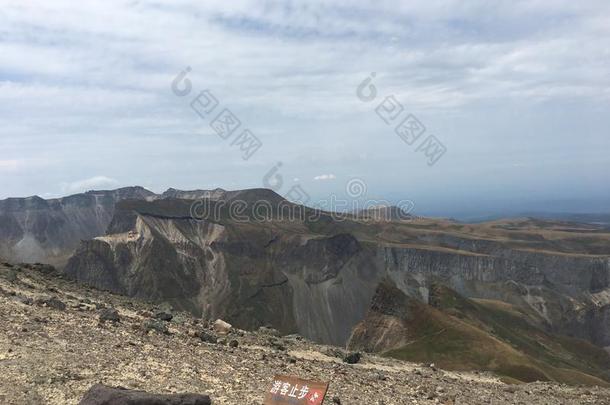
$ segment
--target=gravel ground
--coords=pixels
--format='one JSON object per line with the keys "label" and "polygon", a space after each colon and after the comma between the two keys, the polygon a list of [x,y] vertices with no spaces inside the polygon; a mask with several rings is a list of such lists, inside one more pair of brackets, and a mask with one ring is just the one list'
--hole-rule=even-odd
{"label": "gravel ground", "polygon": [[[0,404],[77,404],[88,388],[97,383],[161,393],[193,392],[209,394],[214,404],[261,404],[275,374],[288,374],[308,379],[330,381],[330,388],[325,404],[610,404],[610,389],[598,387],[575,387],[550,383],[507,385],[491,374],[442,371],[428,365],[415,364],[365,354],[358,364],[343,363],[343,349],[314,344],[298,336],[275,336],[273,329],[249,332],[232,329],[228,335],[217,335],[212,326],[183,313],[174,313],[172,321],[162,320],[152,305],[77,285],[54,275],[44,266],[0,266]],[[121,321],[101,321],[100,316],[113,317],[115,308]],[[205,342],[215,338],[220,340],[216,343]]]}

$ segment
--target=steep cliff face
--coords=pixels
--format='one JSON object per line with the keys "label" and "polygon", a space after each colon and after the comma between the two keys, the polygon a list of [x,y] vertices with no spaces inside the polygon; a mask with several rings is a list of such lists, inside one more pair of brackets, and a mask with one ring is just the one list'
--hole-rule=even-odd
{"label": "steep cliff face", "polygon": [[419,300],[409,297],[388,280],[383,280],[377,287],[369,308],[364,318],[353,329],[348,344],[350,348],[372,353],[379,353],[409,344],[409,338],[413,335],[410,323],[414,315],[413,311],[422,306]]}
{"label": "steep cliff face", "polygon": [[11,198],[0,201],[0,253],[8,260],[20,262],[45,262],[55,264],[63,264],[82,240],[89,239],[104,234],[112,218],[116,202],[128,198],[144,199],[152,197],[153,193],[139,187],[131,187],[110,191],[93,191],[58,199],[45,200],[39,197],[19,198]]}
{"label": "steep cliff face", "polygon": [[[507,231],[504,242],[494,234],[487,239],[473,231],[447,234],[454,247],[438,246],[439,224],[425,225],[404,223],[372,224],[351,219],[336,221],[324,213],[313,219],[286,219],[273,212],[272,219],[257,220],[251,205],[262,198],[276,208],[283,199],[267,190],[251,190],[240,192],[227,192],[213,201],[228,202],[240,199],[246,203],[245,219],[236,220],[221,209],[219,216],[203,220],[192,217],[191,202],[183,200],[127,201],[119,203],[107,235],[83,243],[66,267],[66,273],[80,281],[129,295],[165,302],[208,318],[221,317],[245,329],[271,323],[286,333],[295,332],[324,343],[346,344],[353,327],[365,316],[380,280],[389,279],[404,295],[423,303],[429,303],[431,285],[439,282],[468,297],[503,301],[529,310],[545,330],[582,337],[601,346],[610,346],[607,306],[610,302],[610,256],[591,256],[583,250],[575,252],[551,251],[549,247],[570,244],[560,238],[574,238],[574,233],[553,235],[554,241],[543,238],[542,249],[535,251],[522,249],[520,245],[533,238],[530,234],[521,237],[522,231]],[[428,239],[430,244],[413,244]]]}
{"label": "steep cliff face", "polygon": [[573,256],[561,254],[538,253],[518,250],[504,250],[497,256],[474,254],[458,254],[452,252],[384,247],[379,250],[383,257],[385,269],[396,285],[411,296],[418,298],[427,303],[430,285],[435,282],[441,282],[467,297],[499,300],[533,310],[547,325],[550,330],[583,338],[602,346],[610,346],[608,335],[610,324],[599,322],[607,312],[604,308],[608,306],[610,289],[610,260],[606,257]]}
{"label": "steep cliff face", "polygon": [[221,189],[184,191],[171,188],[161,194],[157,194],[138,186],[105,191],[91,191],[62,198],[46,200],[36,196],[25,198],[11,198],[0,201],[0,255],[13,262],[39,262],[50,263],[60,267],[64,265],[82,240],[87,240],[105,234],[114,215],[114,209],[117,202],[127,200],[135,200],[148,201],[175,198],[191,200],[200,198],[219,199],[229,192]]}

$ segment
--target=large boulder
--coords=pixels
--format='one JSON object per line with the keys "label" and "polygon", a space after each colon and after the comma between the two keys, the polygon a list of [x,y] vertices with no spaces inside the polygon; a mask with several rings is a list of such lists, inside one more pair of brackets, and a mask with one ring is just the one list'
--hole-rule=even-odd
{"label": "large boulder", "polygon": [[143,391],[126,389],[121,387],[111,387],[101,384],[95,384],[85,394],[79,404],[82,405],[211,405],[211,401],[210,396],[190,393],[178,394],[154,394]]}
{"label": "large boulder", "polygon": [[218,319],[214,322],[213,327],[217,334],[224,335],[228,334],[231,330],[232,329],[232,325],[220,319]]}

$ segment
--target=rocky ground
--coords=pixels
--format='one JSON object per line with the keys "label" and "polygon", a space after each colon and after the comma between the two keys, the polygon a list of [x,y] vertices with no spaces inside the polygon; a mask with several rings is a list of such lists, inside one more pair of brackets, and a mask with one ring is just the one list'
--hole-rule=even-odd
{"label": "rocky ground", "polygon": [[183,313],[171,313],[166,309],[77,285],[56,275],[46,266],[0,266],[0,404],[76,404],[90,387],[97,383],[163,393],[204,393],[210,395],[213,404],[261,404],[275,374],[288,374],[308,379],[330,381],[330,388],[326,403],[331,404],[610,404],[610,389],[596,387],[574,387],[549,383],[507,385],[491,374],[446,372],[427,365],[414,364],[365,354],[356,365],[344,362],[346,353],[339,348],[317,345],[298,336],[278,336],[272,328],[249,332],[232,329],[224,336],[210,325]]}

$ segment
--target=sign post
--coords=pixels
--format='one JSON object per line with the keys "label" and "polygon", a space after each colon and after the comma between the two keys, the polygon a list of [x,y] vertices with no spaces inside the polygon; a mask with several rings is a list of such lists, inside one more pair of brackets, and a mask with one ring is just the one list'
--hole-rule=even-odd
{"label": "sign post", "polygon": [[264,405],[322,405],[328,388],[328,383],[302,379],[297,377],[281,375],[276,375],[270,388],[268,388],[265,398]]}

